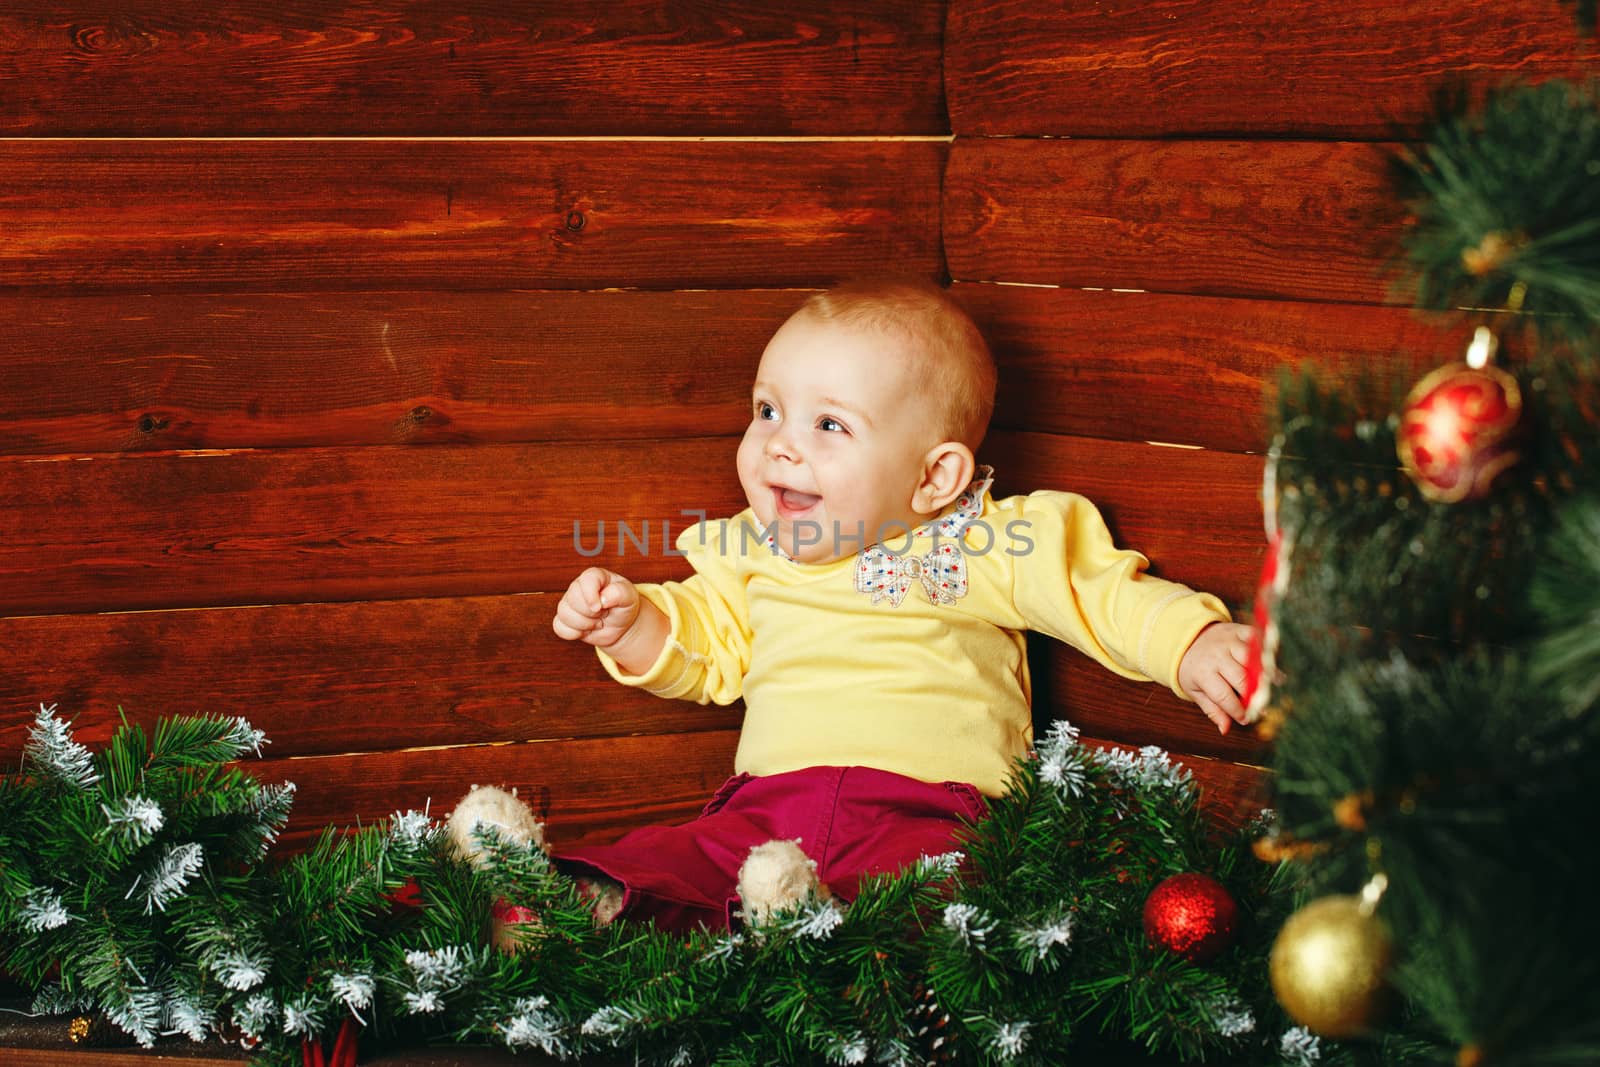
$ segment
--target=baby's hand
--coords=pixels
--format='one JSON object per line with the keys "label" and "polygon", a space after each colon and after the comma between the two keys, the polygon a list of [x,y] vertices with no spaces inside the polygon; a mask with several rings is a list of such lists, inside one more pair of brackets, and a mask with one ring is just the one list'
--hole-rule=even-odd
{"label": "baby's hand", "polygon": [[1206,627],[1194,640],[1180,662],[1177,681],[1181,687],[1217,727],[1221,734],[1227,734],[1233,722],[1245,723],[1247,714],[1240,699],[1244,686],[1250,628],[1240,624],[1217,622]]}
{"label": "baby's hand", "polygon": [[566,640],[578,640],[607,650],[626,636],[639,615],[641,598],[634,584],[623,576],[598,567],[590,567],[575,578],[559,603],[552,625],[557,635]]}

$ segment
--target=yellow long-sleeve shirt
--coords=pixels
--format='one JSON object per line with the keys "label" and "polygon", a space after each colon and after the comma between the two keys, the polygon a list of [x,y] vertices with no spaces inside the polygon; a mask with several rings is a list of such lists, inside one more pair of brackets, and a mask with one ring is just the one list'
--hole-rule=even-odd
{"label": "yellow long-sleeve shirt", "polygon": [[1022,632],[1035,629],[1074,646],[1122,676],[1163,682],[1183,697],[1176,675],[1182,655],[1204,626],[1230,617],[1219,599],[1146,574],[1147,558],[1115,546],[1097,509],[1083,496],[1049,490],[993,501],[982,482],[941,521],[830,563],[795,563],[764,543],[752,512],[690,528],[676,542],[696,571],[687,581],[638,586],[668,617],[672,631],[656,661],[641,675],[629,675],[601,650],[601,661],[616,680],[663,696],[729,704],[742,697],[747,705],[734,770],[763,776],[813,766],[867,765],[926,781],[965,781],[991,797],[1003,793],[1014,760],[1032,747],[1031,688]]}

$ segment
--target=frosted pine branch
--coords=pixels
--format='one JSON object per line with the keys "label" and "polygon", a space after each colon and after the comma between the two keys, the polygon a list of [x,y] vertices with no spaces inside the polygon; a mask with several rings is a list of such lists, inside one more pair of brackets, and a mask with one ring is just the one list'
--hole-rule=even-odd
{"label": "frosted pine branch", "polygon": [[537,1048],[549,1055],[564,1059],[569,1054],[560,1018],[551,1011],[548,997],[520,998],[513,1007],[513,1014],[502,1023],[502,1036],[507,1046],[513,1049],[526,1048]]}
{"label": "frosted pine branch", "polygon": [[867,1062],[869,1048],[865,1035],[858,1033],[846,1040],[837,1038],[830,1040],[826,1053],[829,1063],[843,1065],[858,1065]]}
{"label": "frosted pine branch", "polygon": [[1304,1027],[1294,1027],[1284,1033],[1280,1043],[1280,1050],[1286,1062],[1296,1067],[1312,1067],[1321,1060],[1321,1049],[1319,1039]]}
{"label": "frosted pine branch", "polygon": [[580,1028],[580,1033],[586,1036],[606,1039],[615,1044],[620,1037],[639,1022],[639,1017],[634,1013],[617,1005],[608,1005],[597,1010],[584,1021]]}
{"label": "frosted pine branch", "polygon": [[125,1000],[120,1003],[104,1003],[102,1007],[108,1019],[119,1028],[133,1037],[142,1047],[152,1047],[161,1025],[163,1014],[163,998],[158,991],[146,988],[136,988],[125,991]]}
{"label": "frosted pine branch", "polygon": [[39,933],[66,925],[73,917],[67,910],[63,899],[57,892],[47,889],[36,889],[28,894],[23,901],[19,920],[24,928],[32,933]]}
{"label": "frosted pine branch", "polygon": [[268,956],[253,956],[242,950],[236,949],[219,954],[210,966],[225,987],[243,992],[253,988],[265,980],[271,961]]}
{"label": "frosted pine branch", "polygon": [[843,921],[843,911],[830,900],[818,900],[812,899],[803,904],[789,921],[788,926],[795,934],[814,940],[827,940]]}
{"label": "frosted pine branch", "polygon": [[981,947],[994,928],[994,920],[975,905],[962,902],[949,904],[944,910],[943,921],[946,927],[954,931],[963,944],[977,947]]}
{"label": "frosted pine branch", "polygon": [[1028,1034],[1032,1024],[1024,1021],[1001,1023],[988,1043],[990,1051],[1003,1062],[1007,1062],[1022,1054],[1026,1050]]}
{"label": "frosted pine branch", "polygon": [[360,1021],[360,1011],[371,1007],[376,990],[375,979],[368,973],[360,972],[345,974],[335,974],[330,977],[329,984],[333,995],[348,1007]]}
{"label": "frosted pine branch", "polygon": [[934,856],[923,855],[917,862],[917,875],[920,879],[942,881],[956,875],[965,859],[965,854],[957,849]]}
{"label": "frosted pine branch", "polygon": [[1039,779],[1067,796],[1079,799],[1086,794],[1088,788],[1086,755],[1078,743],[1079,730],[1064,720],[1057,720],[1051,727],[1046,739],[1037,746],[1038,772]]}
{"label": "frosted pine branch", "polygon": [[148,842],[164,825],[165,817],[158,803],[139,795],[132,795],[110,803],[101,803],[101,808],[111,829],[125,836],[130,847],[138,847]]}
{"label": "frosted pine branch", "polygon": [[59,983],[52,983],[42,988],[32,1002],[31,1010],[34,1014],[45,1015],[64,1015],[77,1013],[93,1006],[93,998],[81,993],[70,993]]}
{"label": "frosted pine branch", "polygon": [[1242,1036],[1255,1030],[1256,1021],[1252,1012],[1235,997],[1220,997],[1205,1006],[1205,1011],[1219,1035],[1230,1038]]}
{"label": "frosted pine branch", "polygon": [[259,1040],[266,1034],[278,1014],[278,1008],[272,997],[264,992],[253,995],[240,1004],[236,1004],[233,1009],[234,1022],[245,1035]]}
{"label": "frosted pine branch", "polygon": [[236,758],[242,756],[247,752],[253,752],[258,759],[261,755],[260,746],[269,743],[264,731],[253,728],[249,722],[242,717],[234,717],[230,729],[223,739],[225,743],[234,746],[236,753]]}
{"label": "frosted pine branch", "polygon": [[205,1041],[216,1020],[214,1012],[181,993],[174,991],[169,995],[166,1005],[166,1018],[162,1033],[179,1033],[196,1043]]}
{"label": "frosted pine branch", "polygon": [[[145,912],[149,914],[156,909],[164,911],[166,904],[177,897],[203,866],[203,849],[197,842],[170,846],[143,877],[144,882]],[[139,885],[137,879],[127,895],[131,895]]]}
{"label": "frosted pine branch", "polygon": [[93,770],[93,758],[87,748],[73,740],[69,726],[56,716],[56,705],[41,705],[30,731],[24,754],[25,759],[30,760],[45,774],[79,789],[86,789],[98,782],[100,777]]}
{"label": "frosted pine branch", "polygon": [[415,852],[421,850],[439,830],[426,813],[413,810],[409,810],[403,813],[397,812],[391,816],[389,832],[389,837],[392,844],[408,852]]}
{"label": "frosted pine branch", "polygon": [[283,1032],[292,1036],[314,1037],[322,1030],[326,1005],[311,993],[305,993],[284,1005],[282,1026]]}
{"label": "frosted pine branch", "polygon": [[1015,943],[1019,949],[1032,953],[1035,959],[1043,961],[1054,947],[1071,945],[1073,922],[1070,912],[1057,917],[1035,926],[1020,927],[1015,934]]}

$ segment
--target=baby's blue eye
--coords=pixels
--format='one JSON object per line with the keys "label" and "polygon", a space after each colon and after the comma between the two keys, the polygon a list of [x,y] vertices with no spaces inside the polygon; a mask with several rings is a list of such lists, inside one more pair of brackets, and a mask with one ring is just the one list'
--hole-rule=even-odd
{"label": "baby's blue eye", "polygon": [[776,409],[771,404],[764,401],[757,401],[755,404],[755,418],[767,421],[775,421],[777,417]]}
{"label": "baby's blue eye", "polygon": [[824,416],[818,420],[817,427],[826,432],[847,432],[847,428],[839,421],[831,417]]}

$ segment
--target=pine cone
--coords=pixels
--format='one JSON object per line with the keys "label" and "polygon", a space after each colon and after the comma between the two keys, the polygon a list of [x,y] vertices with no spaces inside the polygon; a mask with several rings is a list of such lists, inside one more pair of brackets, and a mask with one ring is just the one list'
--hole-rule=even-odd
{"label": "pine cone", "polygon": [[919,982],[915,991],[916,1003],[912,1009],[911,1024],[915,1051],[919,1053],[927,1067],[939,1067],[957,1062],[957,1046],[950,1025],[950,1017],[939,1004],[934,990]]}

